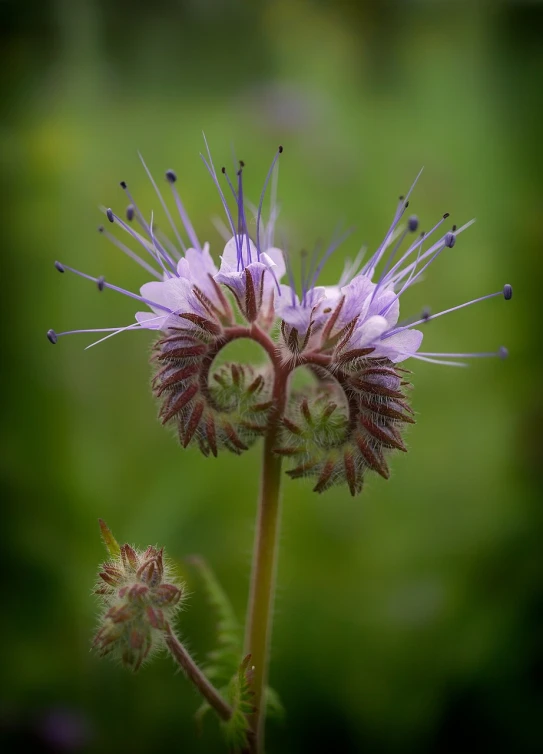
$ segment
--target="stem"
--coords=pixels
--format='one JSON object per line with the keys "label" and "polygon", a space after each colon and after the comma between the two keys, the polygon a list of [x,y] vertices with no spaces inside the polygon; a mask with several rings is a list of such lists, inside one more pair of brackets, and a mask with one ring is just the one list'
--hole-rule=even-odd
{"label": "stem", "polygon": [[245,651],[251,654],[251,664],[254,668],[252,685],[254,693],[255,710],[250,720],[255,739],[251,741],[249,751],[262,753],[264,744],[265,706],[265,691],[267,683],[269,655],[277,560],[280,507],[281,457],[273,453],[286,401],[289,370],[275,361],[275,379],[273,391],[273,407],[264,441],[260,497],[257,518],[250,593],[245,641]]}
{"label": "stem", "polygon": [[210,682],[196,664],[176,635],[168,623],[165,632],[165,638],[166,644],[173,658],[189,679],[196,687],[200,693],[217,713],[222,720],[226,721],[230,719],[232,712],[230,707],[217,690]]}

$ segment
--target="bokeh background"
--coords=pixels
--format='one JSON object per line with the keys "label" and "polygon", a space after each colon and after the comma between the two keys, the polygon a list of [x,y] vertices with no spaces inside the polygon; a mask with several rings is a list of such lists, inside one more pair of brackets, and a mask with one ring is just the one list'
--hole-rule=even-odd
{"label": "bokeh background", "polygon": [[240,457],[201,458],[196,450],[182,451],[158,422],[149,387],[150,334],[129,333],[85,352],[90,337],[74,336],[51,348],[44,331],[129,324],[135,309],[128,300],[74,277],[55,274],[55,258],[135,290],[145,280],[138,269],[96,233],[102,203],[121,212],[126,203],[117,181],[126,179],[147,211],[160,208],[136,155],[139,149],[157,177],[172,166],[196,229],[220,252],[222,242],[210,219],[220,213],[220,202],[199,157],[204,129],[219,166],[236,155],[245,159],[249,193],[256,198],[278,143],[285,145],[280,172],[281,225],[293,252],[330,238],[340,221],[357,229],[327,267],[324,280],[331,283],[364,240],[374,248],[388,226],[398,200],[422,165],[426,167],[411,203],[425,228],[446,210],[459,225],[475,215],[477,223],[433,266],[426,280],[404,297],[404,314],[427,304],[435,311],[513,284],[516,294],[510,305],[497,298],[436,321],[426,328],[426,351],[510,349],[509,360],[479,360],[464,370],[413,362],[417,424],[408,434],[409,454],[395,456],[391,481],[372,477],[357,500],[341,487],[317,497],[307,483],[286,481],[271,677],[287,711],[284,721],[268,723],[269,753],[314,752],[533,752],[543,750],[543,645],[541,318],[542,228],[543,4],[536,2],[396,2],[289,0],[261,3],[208,0],[40,0],[1,0],[2,281],[3,333],[2,485],[4,490],[1,733],[7,751],[85,752],[223,751],[214,721],[197,737],[192,718],[199,699],[166,658],[157,659],[136,677],[89,652],[97,608],[90,591],[102,552],[96,518],[104,517],[122,541],[165,544],[193,593],[179,626],[200,661],[214,644],[214,619],[184,556],[200,552],[217,571],[241,619],[245,610],[259,469],[259,447]]}

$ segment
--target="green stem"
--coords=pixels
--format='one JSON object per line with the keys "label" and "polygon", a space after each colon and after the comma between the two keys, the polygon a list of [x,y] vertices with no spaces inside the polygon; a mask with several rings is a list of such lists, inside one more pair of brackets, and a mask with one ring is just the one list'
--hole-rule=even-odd
{"label": "green stem", "polygon": [[218,691],[210,682],[194,661],[184,646],[177,637],[168,623],[165,632],[165,639],[166,645],[172,656],[175,661],[209,704],[217,713],[221,719],[225,721],[229,720],[232,714],[232,709],[222,697]]}
{"label": "green stem", "polygon": [[251,654],[251,665],[254,669],[252,686],[254,693],[255,712],[251,717],[251,726],[254,736],[250,744],[250,752],[263,752],[264,741],[265,709],[265,691],[267,682],[277,559],[280,516],[281,457],[275,454],[274,450],[287,395],[288,371],[276,364],[275,379],[273,394],[273,407],[264,441],[262,474],[253,559],[250,595],[245,640],[245,652]]}

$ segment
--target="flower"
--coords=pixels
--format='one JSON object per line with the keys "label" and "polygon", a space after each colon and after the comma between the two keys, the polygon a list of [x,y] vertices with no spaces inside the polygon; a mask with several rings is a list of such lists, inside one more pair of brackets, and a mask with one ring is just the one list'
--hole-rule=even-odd
{"label": "flower", "polygon": [[[153,382],[155,393],[163,401],[160,413],[163,423],[175,421],[182,446],[195,442],[205,454],[216,455],[221,447],[239,454],[267,431],[268,421],[276,421],[277,397],[274,393],[274,374],[306,366],[317,377],[317,385],[301,394],[291,391],[280,419],[284,428],[275,450],[297,462],[290,476],[316,475],[318,492],[339,481],[346,480],[353,494],[361,489],[365,472],[369,467],[388,477],[385,453],[394,448],[406,450],[401,435],[403,424],[414,422],[405,393],[405,370],[398,365],[410,359],[462,367],[471,357],[506,356],[506,348],[480,353],[448,353],[421,351],[424,325],[429,321],[492,297],[512,298],[511,286],[437,313],[422,312],[418,317],[400,321],[401,296],[417,282],[439,256],[454,247],[459,236],[474,222],[446,227],[448,212],[427,232],[418,233],[418,216],[406,214],[420,172],[406,196],[400,197],[391,224],[378,248],[362,266],[363,252],[347,264],[337,285],[320,285],[320,277],[326,262],[350,232],[337,237],[323,253],[302,254],[301,285],[297,287],[289,257],[274,244],[278,205],[276,200],[278,159],[284,149],[279,147],[266,177],[257,207],[246,200],[243,182],[245,163],[240,162],[233,182],[224,167],[217,175],[206,141],[207,154],[201,157],[218,191],[226,215],[225,242],[218,268],[208,243],[200,243],[177,190],[177,175],[170,169],[165,174],[181,224],[180,231],[159,188],[143,162],[175,237],[171,240],[143,215],[124,181],[121,185],[130,202],[123,218],[107,208],[107,220],[124,231],[139,250],[139,254],[101,226],[100,232],[153,277],[134,293],[56,261],[58,272],[72,272],[95,283],[100,291],[109,288],[137,301],[136,321],[123,327],[47,333],[51,343],[72,332],[107,332],[94,345],[127,330],[152,330],[160,332],[153,357],[158,366]],[[227,365],[215,369],[214,359],[226,344],[239,337],[253,338],[267,349],[270,365]],[[266,222],[263,218],[264,200],[271,182],[271,206]],[[232,195],[235,211],[231,210],[227,196]]]}

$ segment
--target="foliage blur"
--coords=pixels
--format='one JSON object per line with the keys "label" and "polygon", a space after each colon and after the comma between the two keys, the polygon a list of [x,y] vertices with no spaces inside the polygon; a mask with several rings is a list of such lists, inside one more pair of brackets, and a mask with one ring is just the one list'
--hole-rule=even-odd
{"label": "foliage blur", "polygon": [[218,573],[242,619],[245,611],[259,465],[259,447],[244,455],[205,459],[194,450],[183,451],[157,421],[149,386],[149,333],[128,333],[85,352],[92,336],[73,336],[51,348],[44,331],[129,324],[135,311],[129,300],[53,270],[55,258],[135,290],[145,279],[140,270],[96,233],[101,205],[125,208],[118,180],[127,179],[147,213],[159,205],[137,157],[139,149],[157,178],[172,166],[196,229],[220,252],[220,238],[212,223],[221,205],[199,156],[204,130],[218,164],[243,156],[251,195],[256,198],[278,143],[285,145],[280,174],[281,226],[292,253],[331,237],[339,222],[357,229],[326,268],[325,280],[331,283],[364,240],[374,248],[388,226],[398,200],[422,165],[426,166],[411,203],[426,229],[446,210],[459,225],[474,216],[478,219],[403,302],[403,314],[445,308],[513,283],[514,301],[489,300],[429,324],[424,350],[447,351],[510,349],[510,360],[483,359],[462,370],[413,362],[417,424],[409,433],[409,454],[394,457],[392,479],[371,478],[357,500],[340,487],[317,497],[307,483],[286,481],[271,677],[288,713],[282,723],[269,722],[269,752],[419,752],[542,751],[543,686],[542,444],[541,323],[542,222],[543,4],[536,2],[285,0],[257,3],[223,0],[40,0],[0,2],[1,47],[4,339],[2,450],[4,593],[0,722],[4,751],[84,752],[223,751],[214,723],[198,738],[192,718],[199,699],[166,658],[158,659],[135,676],[88,652],[97,609],[91,593],[96,566],[104,557],[96,520],[101,515],[124,542],[165,545],[194,594],[178,625],[200,660],[213,645],[214,620],[185,556],[201,553]]}

